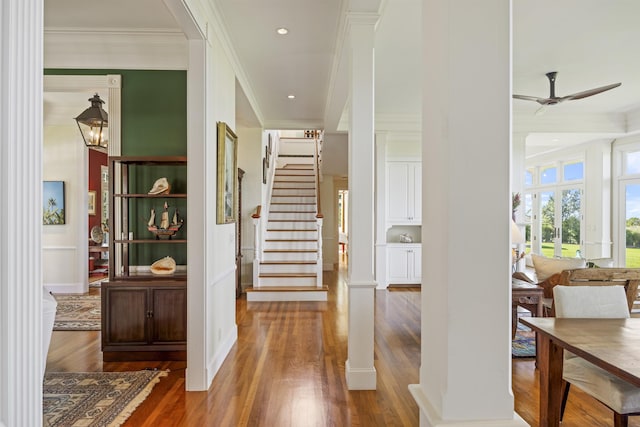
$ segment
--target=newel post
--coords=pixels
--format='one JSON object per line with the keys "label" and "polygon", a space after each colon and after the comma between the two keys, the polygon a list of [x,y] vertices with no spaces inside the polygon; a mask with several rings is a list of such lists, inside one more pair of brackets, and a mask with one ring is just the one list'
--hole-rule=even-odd
{"label": "newel post", "polygon": [[254,248],[253,271],[253,285],[255,289],[260,286],[259,280],[261,257],[261,229],[262,231],[261,222],[261,207],[260,205],[256,208],[256,212],[252,215],[252,219],[254,230]]}
{"label": "newel post", "polygon": [[323,216],[320,214],[316,216],[317,232],[318,230],[317,263],[316,269],[317,281],[316,286],[319,288],[323,286],[323,256],[322,249],[323,245],[322,234]]}

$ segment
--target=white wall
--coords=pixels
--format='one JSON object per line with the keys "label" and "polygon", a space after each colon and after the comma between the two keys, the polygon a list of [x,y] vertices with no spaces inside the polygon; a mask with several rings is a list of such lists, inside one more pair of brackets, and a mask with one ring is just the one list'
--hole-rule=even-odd
{"label": "white wall", "polygon": [[245,171],[242,186],[242,240],[241,244],[242,256],[242,281],[243,289],[253,284],[253,265],[255,246],[255,235],[252,216],[257,206],[262,204],[263,185],[262,180],[262,158],[264,154],[264,149],[266,136],[260,128],[244,128],[240,127],[237,132],[239,142],[238,151],[238,166]]}
{"label": "white wall", "polygon": [[237,338],[237,329],[235,319],[235,224],[215,224],[217,195],[216,190],[217,162],[216,139],[217,133],[216,122],[223,121],[235,132],[235,75],[230,63],[226,56],[221,44],[217,38],[211,37],[206,45],[206,86],[205,93],[212,95],[205,99],[206,116],[211,118],[206,124],[206,172],[203,182],[205,186],[206,198],[204,211],[210,214],[209,226],[205,227],[205,284],[205,327],[204,331],[205,349],[205,358],[207,365],[207,385],[210,384],[226,355]]}
{"label": "white wall", "polygon": [[325,133],[323,138],[322,157],[322,175],[347,176],[348,172],[348,134],[335,134]]}
{"label": "white wall", "polygon": [[65,189],[65,225],[47,225],[42,227],[42,260],[43,282],[47,290],[62,293],[79,293],[86,292],[88,287],[88,269],[87,262],[81,263],[80,260],[88,260],[87,248],[88,234],[81,232],[87,230],[87,191],[86,148],[80,137],[78,128],[70,118],[69,125],[45,126],[43,132],[43,181],[64,181]]}

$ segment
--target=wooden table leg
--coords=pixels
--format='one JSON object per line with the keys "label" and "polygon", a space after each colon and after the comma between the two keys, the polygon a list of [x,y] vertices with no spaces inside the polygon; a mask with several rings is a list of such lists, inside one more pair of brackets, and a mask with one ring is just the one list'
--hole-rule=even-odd
{"label": "wooden table leg", "polygon": [[551,341],[548,337],[543,334],[538,334],[538,340],[540,347],[538,354],[539,358],[538,368],[539,368],[540,393],[539,424],[542,427],[558,427],[560,422],[560,411],[562,387],[563,349]]}

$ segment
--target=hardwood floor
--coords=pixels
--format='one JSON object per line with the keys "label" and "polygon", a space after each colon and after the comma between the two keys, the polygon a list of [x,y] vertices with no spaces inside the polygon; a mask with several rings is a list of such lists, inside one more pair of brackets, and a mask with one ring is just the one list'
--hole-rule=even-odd
{"label": "hardwood floor", "polygon": [[[102,363],[99,331],[74,332],[54,331],[46,371],[120,371],[150,368],[171,369],[170,374],[156,385],[151,394],[128,419],[123,427],[193,426],[419,426],[419,411],[407,388],[408,384],[417,383],[420,360],[420,293],[418,288],[401,288],[376,292],[375,345],[375,363],[378,386],[377,391],[348,391],[345,383],[344,366],[347,356],[347,291],[342,270],[334,273],[325,272],[325,282],[329,287],[329,302],[247,303],[245,296],[237,301],[238,339],[207,392],[184,392],[185,362],[154,362]],[[532,426],[538,426],[538,374],[531,359],[513,359],[513,389],[516,411]],[[592,427],[614,425],[611,411],[574,387],[569,397],[563,427]],[[629,426],[640,427],[640,417],[631,417]]]}

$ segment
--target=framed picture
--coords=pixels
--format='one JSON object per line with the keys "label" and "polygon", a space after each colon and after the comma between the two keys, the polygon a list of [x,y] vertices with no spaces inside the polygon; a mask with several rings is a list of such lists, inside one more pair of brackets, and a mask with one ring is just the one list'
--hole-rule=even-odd
{"label": "framed picture", "polygon": [[270,157],[268,152],[266,149],[265,158],[264,157],[266,168],[268,169],[270,165],[270,161],[269,157]]}
{"label": "framed picture", "polygon": [[65,224],[65,200],[64,181],[43,181],[43,225],[61,225]]}
{"label": "framed picture", "polygon": [[266,184],[267,182],[267,167],[268,169],[267,162],[267,158],[265,157],[263,157],[262,172],[263,173],[262,176],[263,184]]}
{"label": "framed picture", "polygon": [[88,214],[91,215],[96,215],[96,191],[94,191],[90,190],[89,192],[88,190]]}
{"label": "framed picture", "polygon": [[223,122],[218,122],[217,127],[217,224],[232,223],[236,221],[237,191],[237,135]]}

